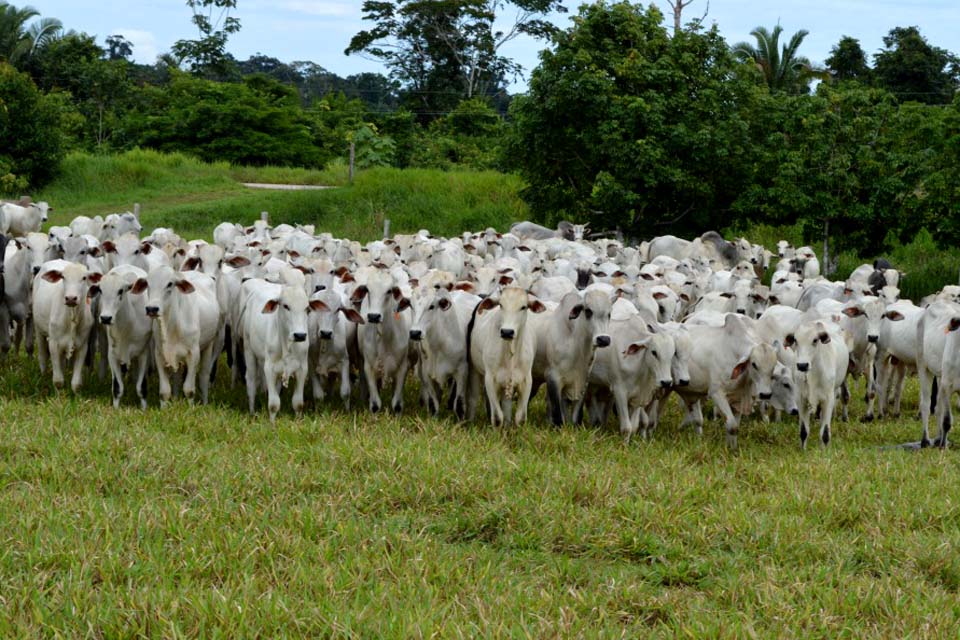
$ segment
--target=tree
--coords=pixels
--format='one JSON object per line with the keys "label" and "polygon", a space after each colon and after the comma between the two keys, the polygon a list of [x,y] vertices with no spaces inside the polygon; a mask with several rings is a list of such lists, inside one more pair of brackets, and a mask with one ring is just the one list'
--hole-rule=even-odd
{"label": "tree", "polygon": [[109,60],[128,60],[132,57],[133,51],[133,44],[122,35],[117,34],[106,37],[105,42],[107,46],[107,56]]}
{"label": "tree", "polygon": [[189,63],[191,72],[195,75],[214,78],[222,78],[230,76],[233,71],[232,58],[226,53],[226,43],[230,34],[240,31],[240,20],[229,13],[237,7],[237,0],[185,0],[193,13],[191,20],[198,30],[200,36],[194,40],[179,40],[172,46],[172,51],[178,61]]}
{"label": "tree", "polygon": [[19,72],[8,64],[0,62],[0,191],[10,194],[30,188],[38,188],[55,174],[63,153],[63,139],[61,131],[61,114],[57,101],[41,93],[27,74]]}
{"label": "tree", "polygon": [[609,5],[600,3],[582,6],[572,28],[555,35],[552,49],[541,53],[541,63],[532,73],[529,94],[515,99],[510,111],[514,126],[506,148],[506,161],[529,183],[523,194],[537,218],[549,223],[561,217],[589,220],[594,229],[620,229],[636,237],[674,232],[687,233],[730,225],[729,206],[745,183],[752,161],[748,123],[740,111],[759,91],[752,79],[738,76],[729,47],[716,30],[682,30],[671,39],[662,24],[663,16],[655,6],[645,8],[624,1]]}
{"label": "tree", "polygon": [[867,63],[866,55],[857,39],[845,35],[831,50],[830,55],[825,61],[827,68],[834,79],[842,81],[857,81],[868,85],[872,80],[871,76],[872,72]]}
{"label": "tree", "polygon": [[682,13],[685,8],[694,2],[694,0],[667,0],[668,4],[671,8],[673,14],[674,26],[674,35],[682,29]]}
{"label": "tree", "polygon": [[878,84],[895,94],[901,101],[915,101],[931,104],[949,104],[960,86],[960,62],[954,54],[929,44],[916,27],[895,27],[883,39],[885,50],[874,55],[876,80]]}
{"label": "tree", "polygon": [[4,1],[0,0],[0,61],[6,61],[13,65],[18,67],[46,43],[57,38],[62,31],[62,25],[60,21],[53,18],[42,18],[27,26],[29,22],[40,15],[36,9],[28,6],[19,9]]}
{"label": "tree", "polygon": [[251,76],[238,83],[213,82],[176,72],[168,87],[148,87],[144,89],[144,103],[130,122],[139,144],[165,151],[179,151],[194,154],[206,161],[225,161],[237,164],[299,166],[318,166],[321,162],[320,152],[314,144],[310,123],[300,108],[296,90],[265,76]]}
{"label": "tree", "polygon": [[790,93],[803,93],[807,91],[810,80],[823,74],[814,68],[808,58],[798,55],[798,49],[809,32],[801,29],[791,37],[788,43],[780,47],[780,36],[784,29],[778,24],[771,32],[763,27],[756,27],[750,34],[756,39],[756,46],[744,41],[733,46],[734,56],[742,62],[755,64],[766,85],[773,91],[784,91]]}
{"label": "tree", "polygon": [[[400,82],[422,113],[432,117],[450,109],[462,99],[491,94],[507,77],[521,72],[519,65],[501,53],[503,46],[522,34],[538,37],[548,36],[555,28],[544,18],[549,11],[565,11],[561,0],[365,0],[363,4],[364,20],[373,23],[373,27],[356,34],[345,51],[346,55],[363,54],[382,61],[390,69],[392,78]],[[509,7],[517,11],[510,25],[502,30],[495,28],[495,22]]]}

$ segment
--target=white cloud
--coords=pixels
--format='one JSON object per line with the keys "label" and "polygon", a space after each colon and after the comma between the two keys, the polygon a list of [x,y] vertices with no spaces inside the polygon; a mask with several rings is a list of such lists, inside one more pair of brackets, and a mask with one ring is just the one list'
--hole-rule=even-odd
{"label": "white cloud", "polygon": [[143,64],[151,64],[155,62],[159,52],[156,39],[153,33],[143,30],[127,28],[116,28],[110,34],[120,34],[132,43],[133,49],[133,57],[136,62]]}
{"label": "white cloud", "polygon": [[288,11],[316,16],[329,17],[354,17],[359,15],[358,3],[353,3],[336,0],[284,0],[279,3],[281,8]]}

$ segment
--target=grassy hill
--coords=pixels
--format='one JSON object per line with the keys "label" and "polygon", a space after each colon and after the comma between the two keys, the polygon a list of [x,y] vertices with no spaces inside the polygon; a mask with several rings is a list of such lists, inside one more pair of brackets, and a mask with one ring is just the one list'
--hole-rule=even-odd
{"label": "grassy hill", "polygon": [[[413,232],[425,227],[438,234],[455,235],[464,229],[503,228],[526,215],[526,208],[518,194],[522,184],[518,177],[494,172],[452,172],[379,168],[358,172],[353,185],[347,185],[347,170],[341,166],[322,171],[300,169],[232,167],[226,164],[207,164],[184,155],[138,150],[114,156],[69,155],[64,162],[60,177],[35,197],[49,201],[55,209],[50,222],[64,225],[77,215],[96,215],[132,209],[134,202],[140,203],[144,228],[172,227],[186,237],[210,237],[215,225],[226,220],[247,224],[258,218],[261,211],[269,211],[271,223],[315,223],[318,231],[327,231],[364,241],[382,237],[383,219],[390,218],[393,232]],[[338,188],[319,191],[269,191],[244,187],[240,182],[267,182],[328,185]]]}

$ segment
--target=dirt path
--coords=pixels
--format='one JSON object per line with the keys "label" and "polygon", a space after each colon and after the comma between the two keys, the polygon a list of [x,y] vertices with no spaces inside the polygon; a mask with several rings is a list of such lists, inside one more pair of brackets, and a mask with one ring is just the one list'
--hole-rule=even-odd
{"label": "dirt path", "polygon": [[284,190],[320,190],[324,189],[335,188],[330,186],[313,185],[291,184],[257,183],[245,183],[243,185],[249,188],[261,189]]}

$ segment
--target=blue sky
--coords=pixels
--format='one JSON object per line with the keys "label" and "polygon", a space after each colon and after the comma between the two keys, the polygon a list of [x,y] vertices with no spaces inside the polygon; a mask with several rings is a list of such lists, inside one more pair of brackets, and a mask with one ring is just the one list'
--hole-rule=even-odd
{"label": "blue sky", "polygon": [[[716,22],[729,43],[749,39],[749,31],[758,24],[771,27],[779,21],[788,34],[802,28],[811,31],[800,52],[820,63],[843,34],[857,37],[869,55],[882,48],[882,37],[894,26],[917,25],[933,44],[960,53],[960,0],[714,0],[710,0],[707,23]],[[311,60],[340,75],[383,70],[375,61],[342,54],[351,36],[362,28],[361,0],[239,0],[235,16],[241,20],[242,30],[231,38],[228,48],[239,59],[260,52],[286,61]],[[196,32],[189,21],[191,13],[183,0],[126,0],[117,3],[100,0],[37,0],[22,2],[13,1],[14,5],[31,4],[45,16],[58,17],[67,27],[97,35],[100,42],[111,33],[122,33],[135,44],[134,55],[139,62],[151,62],[177,39],[194,37]],[[528,71],[537,65],[537,53],[544,44],[528,39],[517,39],[504,52],[522,64]],[[707,6],[707,0],[695,0],[684,16],[701,16]],[[552,16],[561,28],[569,25],[569,14]],[[565,0],[566,5],[573,14],[580,0]],[[521,79],[512,90],[522,90],[526,83]],[[657,4],[667,9],[665,0]]]}

